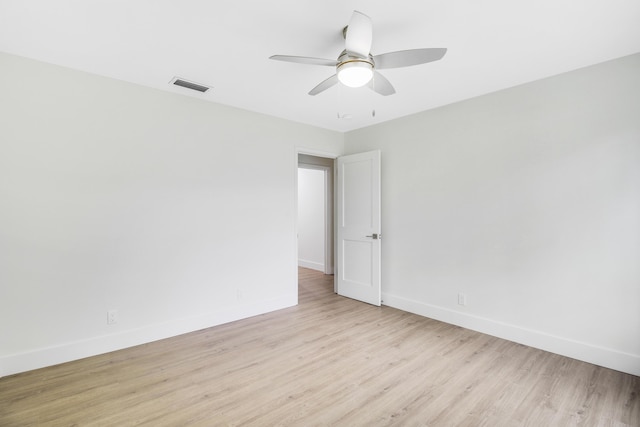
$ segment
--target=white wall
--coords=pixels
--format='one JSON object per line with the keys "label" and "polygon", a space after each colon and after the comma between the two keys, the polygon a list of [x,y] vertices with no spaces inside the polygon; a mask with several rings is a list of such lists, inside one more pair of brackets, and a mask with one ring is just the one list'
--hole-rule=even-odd
{"label": "white wall", "polygon": [[314,169],[302,166],[298,170],[298,266],[318,270],[324,272],[325,268],[325,171],[321,169]]}
{"label": "white wall", "polygon": [[[295,236],[296,158],[300,145],[312,150],[341,154],[344,136],[336,133],[198,100],[0,53],[0,325],[0,376],[138,344],[297,304]],[[107,309],[119,309],[119,324],[106,325]]]}
{"label": "white wall", "polygon": [[[382,149],[383,244],[382,249],[383,299],[386,304],[640,376],[640,58],[638,54],[349,133],[345,137],[345,153]],[[467,294],[467,306],[457,305],[457,293]]]}

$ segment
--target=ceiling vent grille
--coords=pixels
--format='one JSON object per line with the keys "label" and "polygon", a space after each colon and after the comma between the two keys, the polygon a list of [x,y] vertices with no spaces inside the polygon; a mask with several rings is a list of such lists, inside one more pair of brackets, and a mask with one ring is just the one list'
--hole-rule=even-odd
{"label": "ceiling vent grille", "polygon": [[174,77],[170,83],[174,85],[197,91],[203,93],[208,91],[211,87],[196,83],[180,78]]}

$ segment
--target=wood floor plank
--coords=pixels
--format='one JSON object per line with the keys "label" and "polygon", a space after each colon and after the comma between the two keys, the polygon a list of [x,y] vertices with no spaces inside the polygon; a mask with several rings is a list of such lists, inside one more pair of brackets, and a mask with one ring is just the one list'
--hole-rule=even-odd
{"label": "wood floor plank", "polygon": [[640,378],[546,352],[387,307],[374,307],[333,294],[333,278],[308,269],[299,269],[299,306],[148,344],[0,379],[0,426],[272,426],[538,426],[640,426]]}

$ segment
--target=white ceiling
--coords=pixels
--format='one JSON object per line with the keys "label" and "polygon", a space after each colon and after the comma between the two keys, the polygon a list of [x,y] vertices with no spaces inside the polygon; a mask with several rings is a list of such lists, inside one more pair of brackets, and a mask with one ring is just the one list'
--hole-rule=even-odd
{"label": "white ceiling", "polygon": [[[271,1],[249,0],[0,0],[0,51],[254,111],[339,131],[348,131],[623,56],[640,52],[640,0],[455,0],[407,1],[289,0]],[[272,54],[297,55],[335,59],[343,48],[342,30],[355,9],[372,17],[374,28],[373,53],[427,47],[448,47],[448,54],[439,62],[381,72],[393,83],[398,93],[385,98],[364,88],[352,90],[338,85],[312,98],[307,92],[335,71],[328,67],[304,65],[268,60]],[[204,95],[168,84],[174,76],[213,86],[213,90]],[[352,119],[338,119],[338,113],[351,115]]]}

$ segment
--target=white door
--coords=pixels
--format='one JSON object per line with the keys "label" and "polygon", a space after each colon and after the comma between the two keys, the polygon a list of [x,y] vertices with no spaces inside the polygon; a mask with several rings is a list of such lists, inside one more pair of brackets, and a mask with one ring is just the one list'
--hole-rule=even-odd
{"label": "white door", "polygon": [[374,305],[381,306],[380,258],[381,234],[380,201],[380,150],[339,157],[337,161],[337,270],[335,278],[338,294]]}

